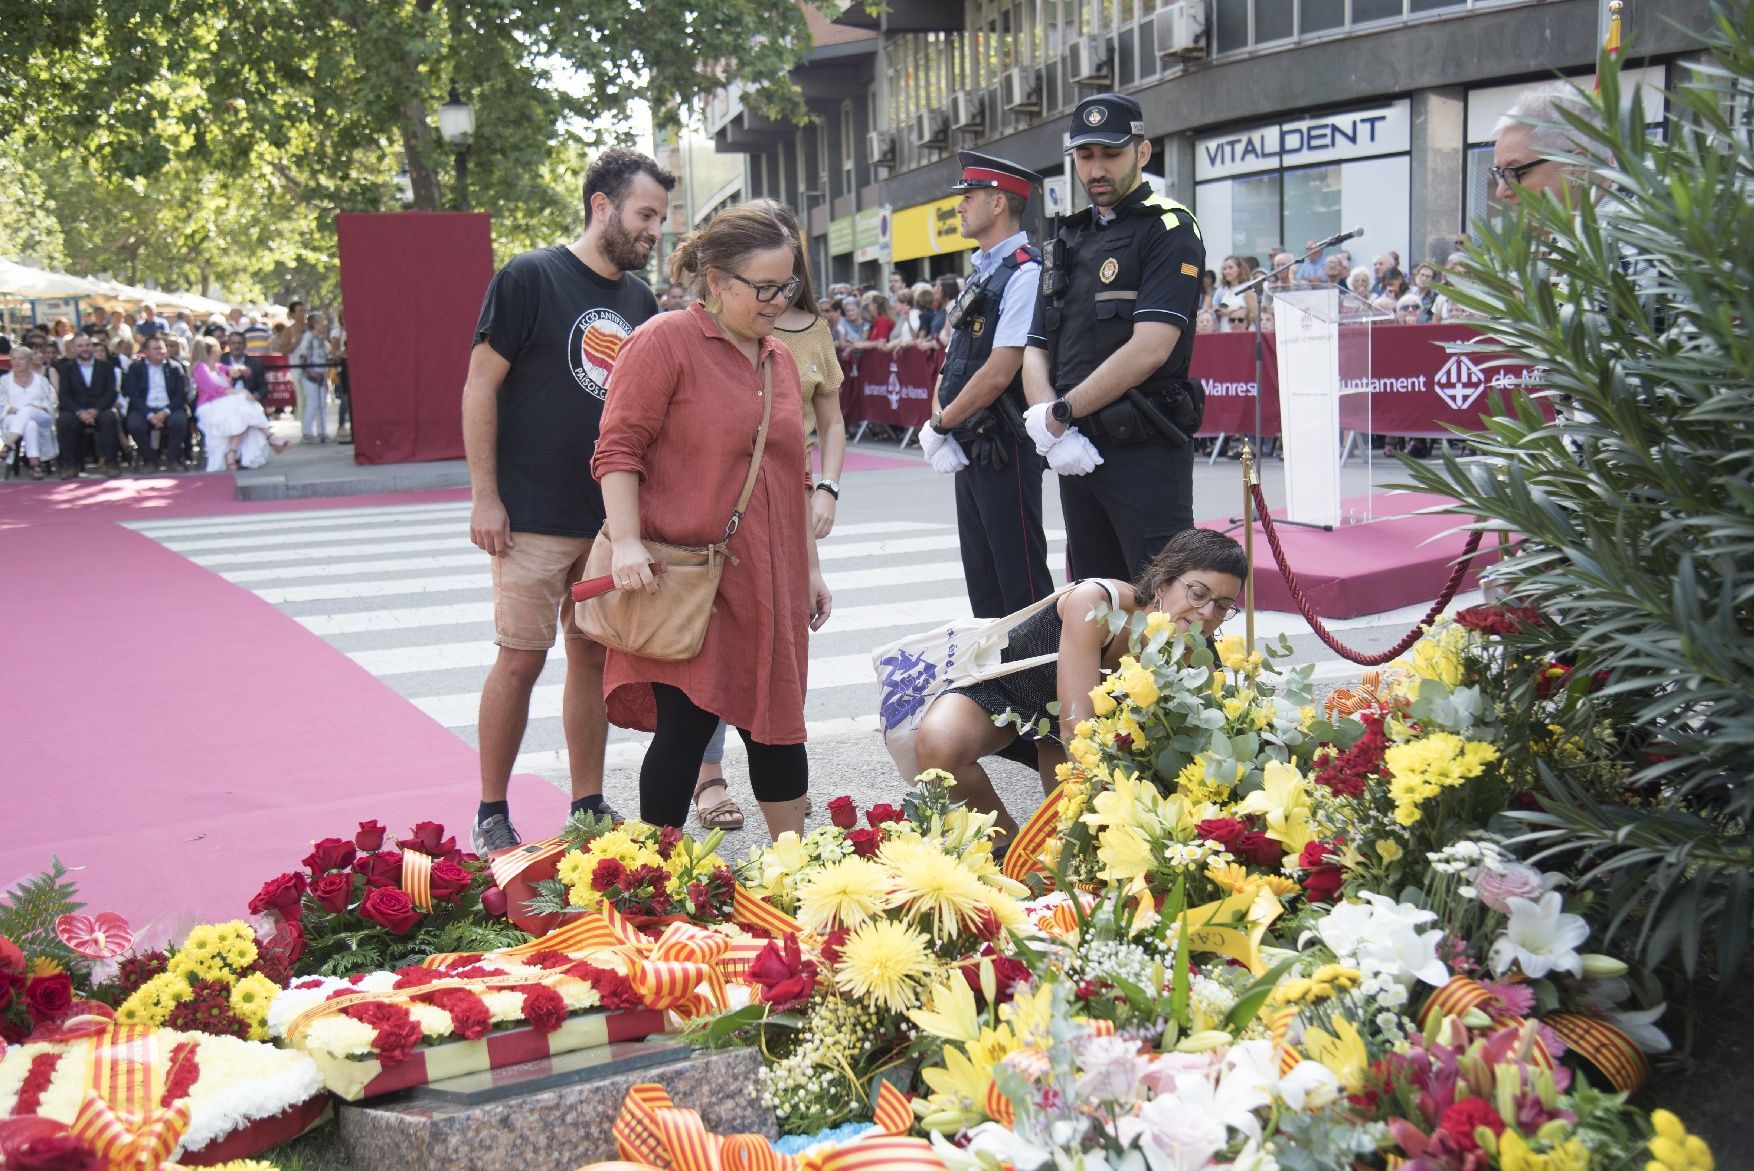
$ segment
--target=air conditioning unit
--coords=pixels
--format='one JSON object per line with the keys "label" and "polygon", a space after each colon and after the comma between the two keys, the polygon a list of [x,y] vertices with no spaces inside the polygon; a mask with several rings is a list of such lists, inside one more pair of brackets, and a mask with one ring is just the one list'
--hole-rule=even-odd
{"label": "air conditioning unit", "polygon": [[1161,58],[1196,59],[1206,57],[1206,21],[1205,0],[1177,0],[1154,13],[1156,54]]}
{"label": "air conditioning unit", "polygon": [[916,115],[915,128],[915,139],[918,146],[929,149],[943,149],[948,147],[948,121],[941,110],[926,110]]}
{"label": "air conditioning unit", "polygon": [[951,95],[949,107],[949,122],[951,130],[963,130],[978,131],[984,127],[985,95],[978,91],[961,91]]}
{"label": "air conditioning unit", "polygon": [[1067,46],[1066,57],[1068,73],[1071,81],[1076,84],[1095,86],[1106,86],[1112,84],[1110,65],[1112,56],[1110,40],[1100,37],[1085,37],[1070,41]]}
{"label": "air conditioning unit", "polygon": [[1039,112],[1041,107],[1041,70],[1034,66],[1024,66],[1007,69],[1001,74],[1000,83],[1001,104],[1006,111],[1030,113]]}
{"label": "air conditioning unit", "polygon": [[867,143],[869,162],[874,166],[886,166],[894,162],[895,156],[895,139],[892,132],[880,130],[868,131]]}

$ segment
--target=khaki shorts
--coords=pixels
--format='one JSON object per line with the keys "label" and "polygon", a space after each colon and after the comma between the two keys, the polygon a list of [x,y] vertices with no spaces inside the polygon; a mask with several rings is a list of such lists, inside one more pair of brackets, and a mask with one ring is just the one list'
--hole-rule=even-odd
{"label": "khaki shorts", "polygon": [[512,545],[502,556],[491,558],[496,645],[521,650],[548,650],[555,645],[557,622],[565,628],[566,638],[584,638],[574,623],[570,586],[582,579],[592,539],[513,532]]}

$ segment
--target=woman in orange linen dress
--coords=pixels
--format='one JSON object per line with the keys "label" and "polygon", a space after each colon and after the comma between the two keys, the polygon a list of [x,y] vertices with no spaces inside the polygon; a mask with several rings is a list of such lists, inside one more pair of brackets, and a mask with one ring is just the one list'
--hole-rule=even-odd
{"label": "woman in orange linen dress", "polygon": [[621,349],[610,381],[592,471],[602,485],[617,588],[659,590],[663,581],[650,573],[641,539],[701,546],[721,539],[748,470],[763,412],[764,374],[771,372],[772,407],[767,439],[751,500],[734,537],[701,653],[687,662],[660,662],[609,649],[605,667],[605,696],[611,722],[657,733],[640,769],[641,818],[651,824],[683,826],[705,746],[720,719],[739,730],[748,750],[752,785],[771,834],[803,829],[807,775],[804,714],[809,631],[820,628],[832,604],[820,572],[808,512],[808,480],[797,369],[788,351],[770,336],[793,291],[793,249],[782,225],[761,210],[733,206],[679,245],[671,259],[672,280],[693,285],[700,300],[685,311],[660,314],[636,329]]}

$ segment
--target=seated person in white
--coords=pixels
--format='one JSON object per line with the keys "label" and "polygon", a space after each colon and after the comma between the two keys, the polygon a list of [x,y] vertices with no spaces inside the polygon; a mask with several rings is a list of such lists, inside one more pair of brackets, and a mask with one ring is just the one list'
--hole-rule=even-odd
{"label": "seated person in white", "polygon": [[219,343],[212,337],[195,339],[196,360],[192,374],[196,392],[196,419],[205,439],[206,471],[259,467],[266,463],[272,442],[267,418],[260,403],[247,389],[248,370],[244,367],[221,365]]}
{"label": "seated person in white", "polygon": [[4,436],[6,462],[10,464],[18,458],[20,450],[29,462],[33,480],[45,479],[48,463],[58,455],[54,416],[56,401],[54,389],[48,375],[37,367],[37,355],[27,346],[17,346],[12,351],[12,368],[0,381],[0,429]]}

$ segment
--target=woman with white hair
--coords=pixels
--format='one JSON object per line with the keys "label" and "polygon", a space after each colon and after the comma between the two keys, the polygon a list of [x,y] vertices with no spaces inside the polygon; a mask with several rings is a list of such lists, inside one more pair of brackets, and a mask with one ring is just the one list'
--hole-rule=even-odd
{"label": "woman with white hair", "polygon": [[54,424],[55,393],[47,375],[37,369],[38,356],[29,345],[13,348],[11,369],[0,381],[0,428],[4,434],[6,464],[13,465],[21,452],[29,462],[32,480],[43,480],[46,475],[46,464],[59,453]]}
{"label": "woman with white hair", "polygon": [[[1586,170],[1592,150],[1591,140],[1567,121],[1568,117],[1589,127],[1600,127],[1602,116],[1583,91],[1562,81],[1523,91],[1494,127],[1494,164],[1491,169],[1497,197],[1513,205],[1525,194],[1550,193],[1563,200],[1576,184],[1587,181]],[[1597,186],[1594,198],[1599,199],[1605,188]]]}

